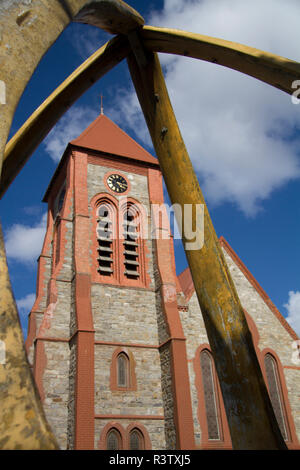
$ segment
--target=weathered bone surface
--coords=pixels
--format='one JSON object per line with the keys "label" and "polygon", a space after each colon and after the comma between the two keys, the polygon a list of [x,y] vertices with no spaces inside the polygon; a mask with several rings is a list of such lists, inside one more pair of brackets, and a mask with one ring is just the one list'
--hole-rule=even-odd
{"label": "weathered bone surface", "polygon": [[126,34],[130,31],[144,24],[144,20],[138,12],[121,1],[116,2],[104,0],[92,0],[86,3],[88,4],[79,12],[74,21],[91,24],[98,27],[112,34]]}
{"label": "weathered bone surface", "polygon": [[221,39],[174,29],[160,28],[145,26],[140,32],[145,48],[151,51],[175,54],[203,60],[227,67],[238,71],[258,79],[287,93],[291,94],[296,90],[292,88],[293,81],[300,78],[300,63],[271,53],[241,44]]}

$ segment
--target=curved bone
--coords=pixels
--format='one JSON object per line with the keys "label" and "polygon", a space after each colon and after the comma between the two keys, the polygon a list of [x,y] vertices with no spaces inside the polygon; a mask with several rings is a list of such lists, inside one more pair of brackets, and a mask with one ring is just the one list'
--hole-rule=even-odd
{"label": "curved bone", "polygon": [[[215,38],[183,31],[146,26],[140,31],[146,48],[152,51],[178,54],[219,64],[249,75],[290,94],[295,91],[291,86],[292,82],[300,77],[300,63],[269,53],[243,45]],[[50,130],[58,119],[79,96],[93,84],[95,80],[101,76],[120,60],[124,58],[128,51],[128,45],[124,37],[122,44],[111,42],[99,50],[70,75],[29,118],[8,143],[5,150],[0,194],[1,198],[8,186],[21,168],[32,152]],[[95,72],[96,66],[99,67],[98,76]],[[121,54],[118,58],[114,58],[114,54]]]}
{"label": "curved bone", "polygon": [[277,88],[287,93],[291,94],[296,90],[292,88],[292,82],[300,78],[300,63],[277,55],[237,43],[198,34],[172,29],[145,26],[140,33],[146,48],[152,51],[175,54],[203,60],[225,66],[251,76]]}
{"label": "curved bone", "polygon": [[143,24],[143,19],[136,11],[121,0],[96,0],[92,1],[82,0],[33,0],[25,3],[18,0],[8,0],[0,3],[0,61],[1,65],[0,78],[0,83],[6,95],[0,101],[1,116],[0,123],[0,172],[2,165],[2,156],[14,113],[19,100],[36,67],[43,56],[61,33],[72,20],[87,22],[100,26],[104,26],[106,30],[112,33],[121,33],[125,34],[132,28],[136,28]]}
{"label": "curved bone", "polygon": [[[96,26],[112,34],[126,34],[132,30],[144,24],[144,19],[132,8],[122,1],[114,2],[115,1],[90,0],[86,5],[79,13],[75,19],[78,22],[85,23]],[[100,9],[98,3],[102,4]]]}
{"label": "curved bone", "polygon": [[58,120],[80,96],[102,76],[126,57],[130,49],[129,44],[125,36],[120,36],[114,38],[103,46],[81,65],[43,102],[27,120],[10,140],[6,146],[4,155],[4,159],[1,177],[0,194],[0,198],[4,194],[8,187],[36,148],[45,137]]}

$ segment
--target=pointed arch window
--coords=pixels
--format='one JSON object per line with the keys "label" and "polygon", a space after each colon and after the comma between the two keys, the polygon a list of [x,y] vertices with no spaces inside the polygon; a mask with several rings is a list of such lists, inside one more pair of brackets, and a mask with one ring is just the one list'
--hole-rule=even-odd
{"label": "pointed arch window", "polygon": [[129,438],[129,446],[130,450],[144,450],[145,446],[144,441],[144,437],[141,432],[137,429],[133,429],[130,433]]}
{"label": "pointed arch window", "polygon": [[130,373],[129,369],[130,365],[128,356],[124,353],[120,353],[117,358],[117,383],[118,387],[122,387],[127,388],[130,386]]}
{"label": "pointed arch window", "polygon": [[287,420],[286,412],[283,399],[282,387],[281,385],[278,367],[276,359],[269,353],[267,353],[264,358],[267,379],[270,398],[277,421],[282,435],[285,441],[287,441],[290,439]]}
{"label": "pointed arch window", "polygon": [[66,194],[66,183],[65,181],[63,185],[59,191],[57,196],[54,201],[53,208],[53,216],[54,220],[58,215],[60,215],[62,211],[65,198]]}
{"label": "pointed arch window", "polygon": [[111,451],[116,450],[121,450],[122,448],[122,439],[120,434],[118,430],[116,429],[112,429],[107,433],[106,442],[106,449]]}
{"label": "pointed arch window", "polygon": [[103,276],[109,277],[113,275],[114,271],[114,235],[113,237],[115,226],[115,215],[112,207],[108,202],[102,202],[99,206],[97,210],[97,228],[96,228],[98,247],[97,245],[98,257],[97,259],[98,265],[97,271]]}
{"label": "pointed arch window", "polygon": [[221,440],[222,438],[221,424],[220,413],[220,409],[216,383],[216,378],[214,369],[213,358],[208,350],[203,350],[200,354],[200,360],[204,397],[207,424],[208,440]]}
{"label": "pointed arch window", "polygon": [[61,219],[59,218],[58,217],[55,223],[55,240],[54,244],[55,248],[55,260],[54,265],[56,266],[58,263],[60,259],[60,254],[61,236]]}
{"label": "pointed arch window", "polygon": [[66,186],[64,185],[59,195],[57,203],[57,212],[60,213],[63,207],[63,205],[66,193]]}
{"label": "pointed arch window", "polygon": [[140,279],[140,248],[141,250],[140,242],[140,214],[136,205],[130,204],[124,212],[123,220],[123,224],[124,252],[123,251],[124,259],[123,258],[124,266],[124,275],[129,279]]}
{"label": "pointed arch window", "polygon": [[141,423],[135,422],[128,425],[126,431],[123,427],[122,424],[114,421],[106,424],[102,430],[98,446],[99,449],[112,451],[121,450],[151,450],[151,441],[146,428]]}
{"label": "pointed arch window", "polygon": [[93,231],[95,235],[93,237],[93,279],[96,282],[119,285],[142,286],[150,282],[147,272],[147,262],[145,253],[146,247],[145,237],[148,229],[148,219],[145,211],[139,202],[126,198],[126,202],[119,201],[111,195],[107,195],[105,193],[94,196],[91,203],[94,208],[93,213]]}

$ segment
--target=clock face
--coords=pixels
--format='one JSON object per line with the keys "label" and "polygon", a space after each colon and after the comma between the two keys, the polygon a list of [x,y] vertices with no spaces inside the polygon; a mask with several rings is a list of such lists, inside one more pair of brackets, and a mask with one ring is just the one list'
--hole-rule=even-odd
{"label": "clock face", "polygon": [[113,191],[117,193],[121,193],[125,192],[128,188],[128,184],[125,178],[122,176],[118,174],[111,174],[107,179],[107,183],[110,189]]}

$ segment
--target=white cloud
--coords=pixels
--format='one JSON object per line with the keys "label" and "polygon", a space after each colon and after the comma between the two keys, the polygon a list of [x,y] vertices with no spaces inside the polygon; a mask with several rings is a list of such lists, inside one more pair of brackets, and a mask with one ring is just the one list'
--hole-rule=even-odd
{"label": "white cloud", "polygon": [[136,137],[151,147],[152,145],[151,139],[145,122],[137,96],[132,87],[129,90],[119,89],[114,98],[115,106],[111,107],[107,110],[107,114],[111,120],[117,123],[120,127],[124,129],[124,126],[129,126],[130,131],[134,133]]}
{"label": "white cloud", "polygon": [[20,299],[16,300],[17,305],[20,315],[25,315],[29,313],[34,303],[36,296],[34,293],[31,293]]}
{"label": "white cloud", "polygon": [[[300,177],[299,152],[299,136],[297,141],[295,135],[300,128],[299,106],[293,105],[290,96],[253,78],[217,65],[173,55],[160,54],[171,99],[180,128],[206,198],[212,204],[234,202],[247,216],[255,215],[262,205],[262,201],[269,197],[273,191],[281,187],[289,181]],[[295,0],[272,0],[245,2],[237,0],[165,0],[163,11],[148,18],[147,24],[181,29],[238,42],[300,61],[300,31],[298,23],[300,12],[300,3]],[[132,92],[126,93],[123,98],[116,101],[115,115],[120,114],[128,125],[144,139],[146,134],[144,122]]]}
{"label": "white cloud", "polygon": [[67,30],[66,35],[67,38],[73,46],[81,58],[85,60],[89,57],[107,41],[111,39],[111,35],[96,27],[89,25],[84,25],[76,23],[72,23]]}
{"label": "white cloud", "polygon": [[15,261],[23,263],[30,264],[35,261],[36,261],[41,251],[46,229],[47,214],[44,214],[41,219],[33,226],[18,224],[13,225],[5,232],[5,244],[7,257]]}
{"label": "white cloud", "polygon": [[300,293],[299,291],[293,292],[295,291],[290,291],[289,294],[289,299],[287,304],[284,304],[284,306],[287,310],[288,314],[288,316],[286,319],[299,336],[300,336]]}
{"label": "white cloud", "polygon": [[99,114],[93,109],[86,107],[74,106],[62,117],[51,131],[43,143],[45,150],[54,161],[58,162],[62,156],[65,149],[68,143],[79,136],[97,116]]}

